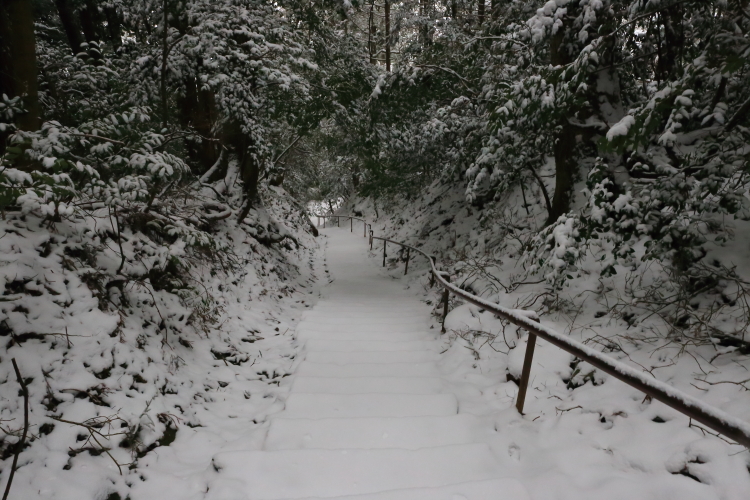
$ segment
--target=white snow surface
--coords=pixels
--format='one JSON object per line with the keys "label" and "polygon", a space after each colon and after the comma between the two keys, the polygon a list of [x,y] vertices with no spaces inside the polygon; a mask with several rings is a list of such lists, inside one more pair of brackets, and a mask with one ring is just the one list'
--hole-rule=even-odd
{"label": "white snow surface", "polygon": [[[504,470],[524,484],[532,498],[596,499],[603,498],[706,498],[737,499],[750,497],[750,452],[706,433],[690,422],[688,418],[598,370],[545,341],[538,340],[523,417],[519,415],[514,406],[527,340],[525,332],[489,314],[486,310],[452,297],[438,367],[450,391],[457,395],[460,409],[490,423],[482,437],[501,459]],[[504,239],[502,210],[481,211],[465,202],[461,191],[436,182],[421,198],[384,205],[380,200],[378,217],[370,199],[353,199],[339,209],[338,214],[361,213],[371,221],[376,235],[403,241],[437,257],[438,269],[447,270],[454,284],[508,310],[536,310],[545,328],[608,356],[664,387],[659,381],[688,394],[693,402],[708,403],[747,425],[750,420],[750,401],[743,387],[729,383],[713,385],[701,383],[705,374],[720,380],[745,380],[749,369],[748,357],[739,353],[730,360],[728,354],[709,345],[693,348],[684,356],[666,341],[639,342],[637,335],[653,325],[644,321],[634,327],[621,320],[602,316],[604,299],[596,288],[601,285],[587,260],[578,263],[581,277],[560,294],[562,302],[558,309],[543,306],[537,295],[547,292],[545,285],[532,282],[506,292],[498,284],[524,280],[517,245]],[[403,277],[403,254],[392,244],[388,244],[387,271],[391,277],[421,296],[436,317],[442,315],[441,290],[429,287],[429,266],[426,259],[412,256],[407,277]],[[731,259],[747,263],[747,238],[739,239]],[[488,262],[497,282],[464,270]],[[382,261],[382,242],[376,241],[371,256],[379,266]],[[621,270],[614,285],[621,286]]]}
{"label": "white snow surface", "polygon": [[[204,499],[212,457],[223,450],[260,448],[267,429],[269,415],[282,410],[300,348],[293,334],[301,313],[316,302],[325,271],[319,242],[305,231],[308,223],[281,188],[264,192],[265,210],[251,212],[248,220],[263,219],[253,227],[276,227],[281,232],[293,234],[301,245],[284,244],[262,245],[249,234],[250,227],[228,220],[217,222],[216,238],[234,250],[241,267],[224,272],[196,263],[190,271],[200,290],[209,290],[213,301],[207,305],[218,319],[209,329],[198,328],[189,304],[181,303],[175,294],[131,284],[127,288],[129,302],[119,310],[102,304],[88,278],[102,269],[118,269],[119,255],[100,252],[86,268],[86,249],[103,231],[87,218],[53,225],[30,216],[8,214],[0,222],[0,282],[5,288],[0,303],[0,487],[4,490],[10,469],[13,447],[23,423],[23,403],[10,360],[15,357],[30,390],[30,416],[29,445],[22,451],[9,499],[87,500]],[[116,419],[99,429],[98,441],[107,448],[111,458],[89,437],[86,429],[77,424],[108,416]],[[124,245],[127,253],[142,239],[128,231]],[[113,286],[109,299],[118,299]],[[123,465],[121,475],[113,459]]]}
{"label": "white snow surface", "polygon": [[[129,418],[143,417],[144,438],[155,442],[166,427],[157,414],[181,417],[174,442],[153,448],[122,476],[108,458],[81,453],[71,458],[64,452],[79,430],[60,423],[23,453],[10,498],[77,500],[224,500],[323,499],[382,500],[623,499],[737,500],[750,497],[749,453],[689,426],[683,416],[582,363],[574,374],[570,355],[541,340],[537,346],[524,416],[513,407],[527,338],[474,305],[456,305],[445,322],[449,333],[441,334],[435,306],[440,292],[429,288],[426,262],[413,261],[405,278],[393,247],[388,246],[388,269],[380,268],[381,249],[369,253],[366,239],[341,227],[324,229],[325,254],[301,254],[297,266],[304,271],[288,289],[269,277],[273,262],[238,285],[226,286],[224,324],[214,337],[194,339],[192,350],[175,345],[175,353],[189,362],[171,373],[109,334],[118,323],[100,310],[78,281],[68,286],[73,316],[65,321],[95,340],[72,338],[87,346],[72,362],[104,370],[130,351],[129,363],[101,379],[82,369],[68,369],[47,343],[31,340],[6,352],[19,360],[23,373],[36,377],[30,391],[43,397],[46,383],[58,398],[63,417],[72,421],[119,412]],[[690,394],[742,417],[749,415],[731,387],[717,385],[707,396],[695,390]],[[236,365],[196,354],[232,344],[235,338],[247,339],[248,361]],[[18,402],[15,380],[3,362],[3,415],[17,418],[2,425],[17,428]],[[129,388],[113,394],[101,391],[108,406],[97,406],[88,398],[65,397],[67,388],[90,389],[98,384]],[[321,267],[330,278],[314,308],[308,308],[319,289],[306,278]],[[450,240],[476,241],[481,235],[473,231],[436,238],[428,253]],[[160,380],[169,391],[159,391],[135,380],[136,369],[149,381]],[[45,423],[41,404],[32,407],[32,424]],[[556,331],[567,331],[565,323],[555,318],[541,318]],[[57,379],[39,375],[39,366],[55,366]],[[56,326],[53,310],[38,309],[38,316]],[[128,452],[114,445],[112,453],[125,463]],[[680,390],[690,390],[676,372],[670,372]],[[517,308],[509,296],[497,300],[510,309]],[[10,459],[5,459],[0,482],[4,486]],[[498,335],[490,343],[474,331]],[[448,233],[441,214],[434,225]],[[125,340],[138,329],[129,326],[122,335]],[[269,300],[270,293],[281,293],[278,304]],[[390,229],[380,223],[376,235]],[[432,224],[416,218],[414,224]]]}
{"label": "white snow surface", "polygon": [[218,453],[214,458],[215,476],[209,483],[207,499],[225,500],[236,499],[346,498],[398,499],[435,498],[475,500],[528,499],[525,487],[506,473],[491,447],[482,438],[482,427],[488,426],[460,408],[457,396],[449,390],[439,371],[440,336],[428,309],[414,294],[378,270],[367,258],[366,240],[343,229],[329,228],[325,232],[329,239],[326,258],[334,279],[317,306],[305,314],[296,331],[304,343],[304,359],[296,372],[284,410],[272,417],[263,450],[247,450]]}

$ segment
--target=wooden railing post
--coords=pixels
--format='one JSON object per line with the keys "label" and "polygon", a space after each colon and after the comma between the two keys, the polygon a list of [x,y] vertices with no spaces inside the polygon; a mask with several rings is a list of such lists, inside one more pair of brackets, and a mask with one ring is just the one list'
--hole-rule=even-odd
{"label": "wooden railing post", "polygon": [[383,241],[383,267],[385,267],[386,261],[386,247],[387,243],[385,239]]}
{"label": "wooden railing post", "polygon": [[363,237],[366,237],[366,232],[367,224],[363,219]]}
{"label": "wooden railing post", "polygon": [[340,216],[337,216],[337,225],[340,229]]}
{"label": "wooden railing post", "polygon": [[[536,335],[530,332],[528,332],[527,345],[524,360],[516,405],[517,410],[523,415],[523,412],[530,374],[536,342]],[[539,322],[539,318],[533,320]]]}
{"label": "wooden railing post", "polygon": [[370,243],[370,249],[372,252],[373,246],[374,234],[372,230],[370,232],[369,245]]}
{"label": "wooden railing post", "polygon": [[[434,286],[435,282],[435,274],[433,273],[431,273],[430,278],[430,288],[432,288]],[[430,261],[433,266],[435,261],[434,257],[429,257]]]}
{"label": "wooden railing post", "polygon": [[[448,312],[449,302],[449,289],[445,287],[443,295],[443,304],[444,304],[442,321],[441,330],[442,333],[446,333],[445,322]],[[450,282],[450,275],[443,275],[443,277],[446,281]]]}
{"label": "wooden railing post", "polygon": [[350,217],[350,232],[354,233],[353,232],[353,218]]}
{"label": "wooden railing post", "polygon": [[405,266],[405,270],[404,274],[405,276],[408,272],[408,268],[410,255],[410,248],[407,247],[406,259]]}

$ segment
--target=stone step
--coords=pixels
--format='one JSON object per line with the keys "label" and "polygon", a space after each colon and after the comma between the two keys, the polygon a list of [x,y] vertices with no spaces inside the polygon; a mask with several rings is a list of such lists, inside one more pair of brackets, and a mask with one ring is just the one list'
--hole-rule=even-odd
{"label": "stone step", "polygon": [[330,377],[296,377],[291,388],[291,393],[317,393],[340,394],[366,394],[370,393],[391,394],[433,394],[440,393],[443,385],[440,379],[433,377],[352,377],[348,378]]}
{"label": "stone step", "polygon": [[344,364],[349,363],[415,363],[435,361],[439,360],[439,355],[433,351],[370,351],[358,352],[314,351],[305,353],[305,360],[310,362],[319,363]]}
{"label": "stone step", "polygon": [[349,394],[301,393],[291,393],[287,399],[283,416],[287,418],[331,418],[354,417],[398,417],[455,415],[458,411],[458,403],[454,394]]}
{"label": "stone step", "polygon": [[390,351],[436,351],[436,346],[434,341],[385,341],[359,340],[330,340],[310,339],[305,344],[305,348],[307,352],[319,351],[344,352],[369,351],[375,352]]}
{"label": "stone step", "polygon": [[429,327],[427,319],[423,316],[412,315],[394,316],[390,314],[384,318],[381,310],[380,314],[341,316],[333,314],[315,315],[307,315],[304,320],[306,325],[310,325],[317,326],[322,325],[327,326],[342,325],[347,326],[366,325],[381,326],[385,325],[390,326],[396,325],[421,326],[425,326]]}
{"label": "stone step", "polygon": [[[336,500],[530,500],[530,494],[520,481],[510,478],[497,479],[462,483],[434,488],[413,488],[388,491],[364,495],[344,496],[336,497]],[[321,500],[321,497],[304,499],[305,500]]]}
{"label": "stone step", "polygon": [[297,338],[304,340],[314,339],[329,340],[379,341],[418,341],[435,340],[436,334],[431,332],[435,330],[423,329],[401,330],[389,329],[384,327],[368,331],[357,327],[345,328],[324,328],[314,329],[301,325],[297,330]]}
{"label": "stone step", "polygon": [[287,449],[336,449],[359,448],[367,449],[384,448],[396,448],[415,449],[460,444],[466,444],[476,441],[472,429],[477,429],[476,417],[466,414],[458,414],[447,416],[434,416],[387,418],[342,418],[308,419],[275,418],[271,421],[264,449],[272,450]]}
{"label": "stone step", "polygon": [[352,377],[430,377],[439,375],[435,363],[391,363],[343,364],[315,363],[303,361],[297,370],[297,376],[334,377],[348,378]]}
{"label": "stone step", "polygon": [[377,493],[400,489],[441,487],[460,483],[497,478],[502,472],[487,444],[467,444],[413,450],[397,449],[351,450],[320,450],[240,451],[221,452],[213,457],[213,468],[219,471],[209,485],[206,500],[233,499],[273,500],[317,497],[326,498]]}

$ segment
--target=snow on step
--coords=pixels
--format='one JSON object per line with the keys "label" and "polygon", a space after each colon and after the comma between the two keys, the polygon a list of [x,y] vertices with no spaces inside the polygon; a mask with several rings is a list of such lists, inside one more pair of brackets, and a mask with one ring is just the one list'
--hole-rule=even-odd
{"label": "snow on step", "polygon": [[314,393],[347,394],[385,393],[394,394],[432,394],[441,392],[442,384],[439,379],[432,377],[353,377],[349,378],[329,377],[297,377],[292,386],[292,393]]}
{"label": "snow on step", "polygon": [[[402,315],[414,315],[415,308],[428,309],[425,303],[415,299],[414,296],[393,296],[394,289],[384,290],[379,293],[373,290],[368,291],[366,290],[359,292],[366,294],[366,302],[358,302],[347,300],[344,296],[332,294],[325,298],[315,306],[315,311],[326,312],[334,315],[338,313],[350,311],[363,312],[376,312],[383,309],[380,308],[386,306],[395,313]],[[368,284],[374,281],[372,276],[361,278],[361,284]],[[342,282],[338,282],[335,286],[341,286]]]}
{"label": "snow on step", "polygon": [[299,327],[305,330],[312,331],[339,330],[353,330],[362,332],[375,333],[383,331],[409,332],[423,330],[430,327],[426,321],[418,323],[411,322],[409,323],[403,323],[399,321],[390,321],[383,323],[377,323],[365,321],[361,318],[357,320],[350,320],[343,323],[333,323],[323,322],[317,323],[310,321],[301,322]]}
{"label": "snow on step", "polygon": [[[330,326],[338,326],[343,325],[348,326],[362,324],[377,326],[387,326],[402,325],[416,327],[423,327],[428,324],[426,318],[412,315],[399,318],[395,318],[389,314],[385,319],[382,314],[377,315],[373,315],[369,318],[365,315],[342,316],[336,315],[328,315],[318,318],[311,316],[306,317],[305,324],[317,326],[321,325]],[[368,318],[365,322],[362,318]]]}
{"label": "snow on step", "polygon": [[436,361],[440,358],[436,352],[430,351],[392,351],[370,352],[338,352],[334,351],[328,352],[316,351],[314,352],[308,352],[305,356],[306,361],[321,363],[333,363],[337,364],[348,363],[414,363]]}
{"label": "snow on step", "polygon": [[[421,309],[423,305],[414,305],[397,308],[391,306],[388,310],[388,315],[384,317],[382,308],[379,304],[367,309],[359,308],[349,308],[337,305],[331,308],[325,308],[325,301],[318,304],[312,309],[307,310],[302,318],[306,321],[311,320],[316,320],[320,321],[327,320],[342,321],[346,319],[355,320],[360,320],[363,318],[371,318],[377,321],[410,321],[414,320],[427,321],[429,317],[429,309]],[[427,314],[420,314],[420,311],[426,310]]]}
{"label": "snow on step", "polygon": [[338,328],[312,330],[301,325],[297,330],[298,338],[306,340],[311,339],[334,340],[385,341],[403,341],[434,340],[434,335],[428,334],[429,330],[424,330],[398,331],[384,328],[374,331],[365,331],[352,327],[348,329]]}
{"label": "snow on step", "polygon": [[487,444],[467,444],[414,450],[394,449],[360,450],[322,450],[238,451],[218,453],[212,463],[219,471],[215,480],[211,481],[206,500],[248,499],[261,500],[294,499],[313,497],[326,498],[374,493],[396,489],[438,487],[459,483],[496,478],[501,471]]}
{"label": "snow on step", "polygon": [[329,377],[340,377],[344,378],[353,377],[423,377],[438,376],[437,368],[434,363],[388,363],[344,364],[314,363],[307,361],[300,364],[296,374],[300,376]]}
{"label": "snow on step", "polygon": [[[335,500],[529,500],[530,496],[525,487],[517,480],[510,478],[462,483],[435,488],[415,488],[387,491],[372,494],[336,497]],[[320,500],[320,497],[300,500]]]}
{"label": "snow on step", "polygon": [[285,409],[281,416],[288,418],[326,418],[349,417],[399,417],[452,415],[457,413],[458,409],[456,397],[452,394],[429,394],[425,395],[409,394],[335,394],[293,393],[287,399]]}
{"label": "snow on step", "polygon": [[409,417],[395,418],[349,418],[303,419],[276,418],[272,420],[264,447],[269,450],[314,448],[327,449],[356,448],[398,448],[413,449],[470,443],[474,441],[472,429],[476,428],[476,417],[466,414],[446,416]]}
{"label": "snow on step", "polygon": [[434,341],[384,341],[362,340],[335,341],[331,340],[311,339],[306,342],[305,347],[308,352],[319,351],[353,352],[360,351],[380,352],[383,351],[436,351],[436,346]]}

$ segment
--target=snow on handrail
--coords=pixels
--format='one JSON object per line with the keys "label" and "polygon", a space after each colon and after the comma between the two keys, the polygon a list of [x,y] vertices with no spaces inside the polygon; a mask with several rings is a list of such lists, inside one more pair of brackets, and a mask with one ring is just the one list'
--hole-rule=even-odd
{"label": "snow on handrail", "polygon": [[351,229],[353,233],[353,220],[362,221],[364,225],[363,228],[364,235],[366,238],[367,229],[368,225],[370,227],[370,231],[372,234],[372,228],[371,230],[372,225],[365,220],[365,219],[354,216],[344,215],[338,215],[330,214],[326,215],[316,214],[312,213],[314,214],[310,214],[310,217],[317,217],[324,220],[324,228],[325,226],[325,218],[331,218],[336,217],[339,221],[340,226],[340,218],[348,218],[352,221],[352,225]]}
{"label": "snow on handrail", "polygon": [[[443,278],[443,272],[436,270],[436,258],[413,246],[386,238],[374,236],[371,230],[370,238],[399,245],[422,254],[430,261],[431,271],[437,282],[445,289],[471,303],[493,313],[497,316],[527,330],[531,335],[540,337],[556,346],[655,399],[669,406],[702,424],[750,449],[750,424],[675,388],[668,384],[650,377],[627,365],[588,346],[539,323],[515,311],[466,292]],[[527,352],[525,366],[524,371],[528,377],[531,358]],[[518,411],[524,407],[522,400]],[[519,390],[519,399],[524,397]],[[530,336],[529,345],[534,340]],[[525,389],[523,380],[521,386]]]}
{"label": "snow on handrail", "polygon": [[370,222],[369,224],[365,219],[359,217],[346,215],[324,214],[313,214],[315,213],[309,215],[312,217],[327,218],[334,218],[332,217],[340,218],[342,217],[361,221],[369,226],[371,226]]}

